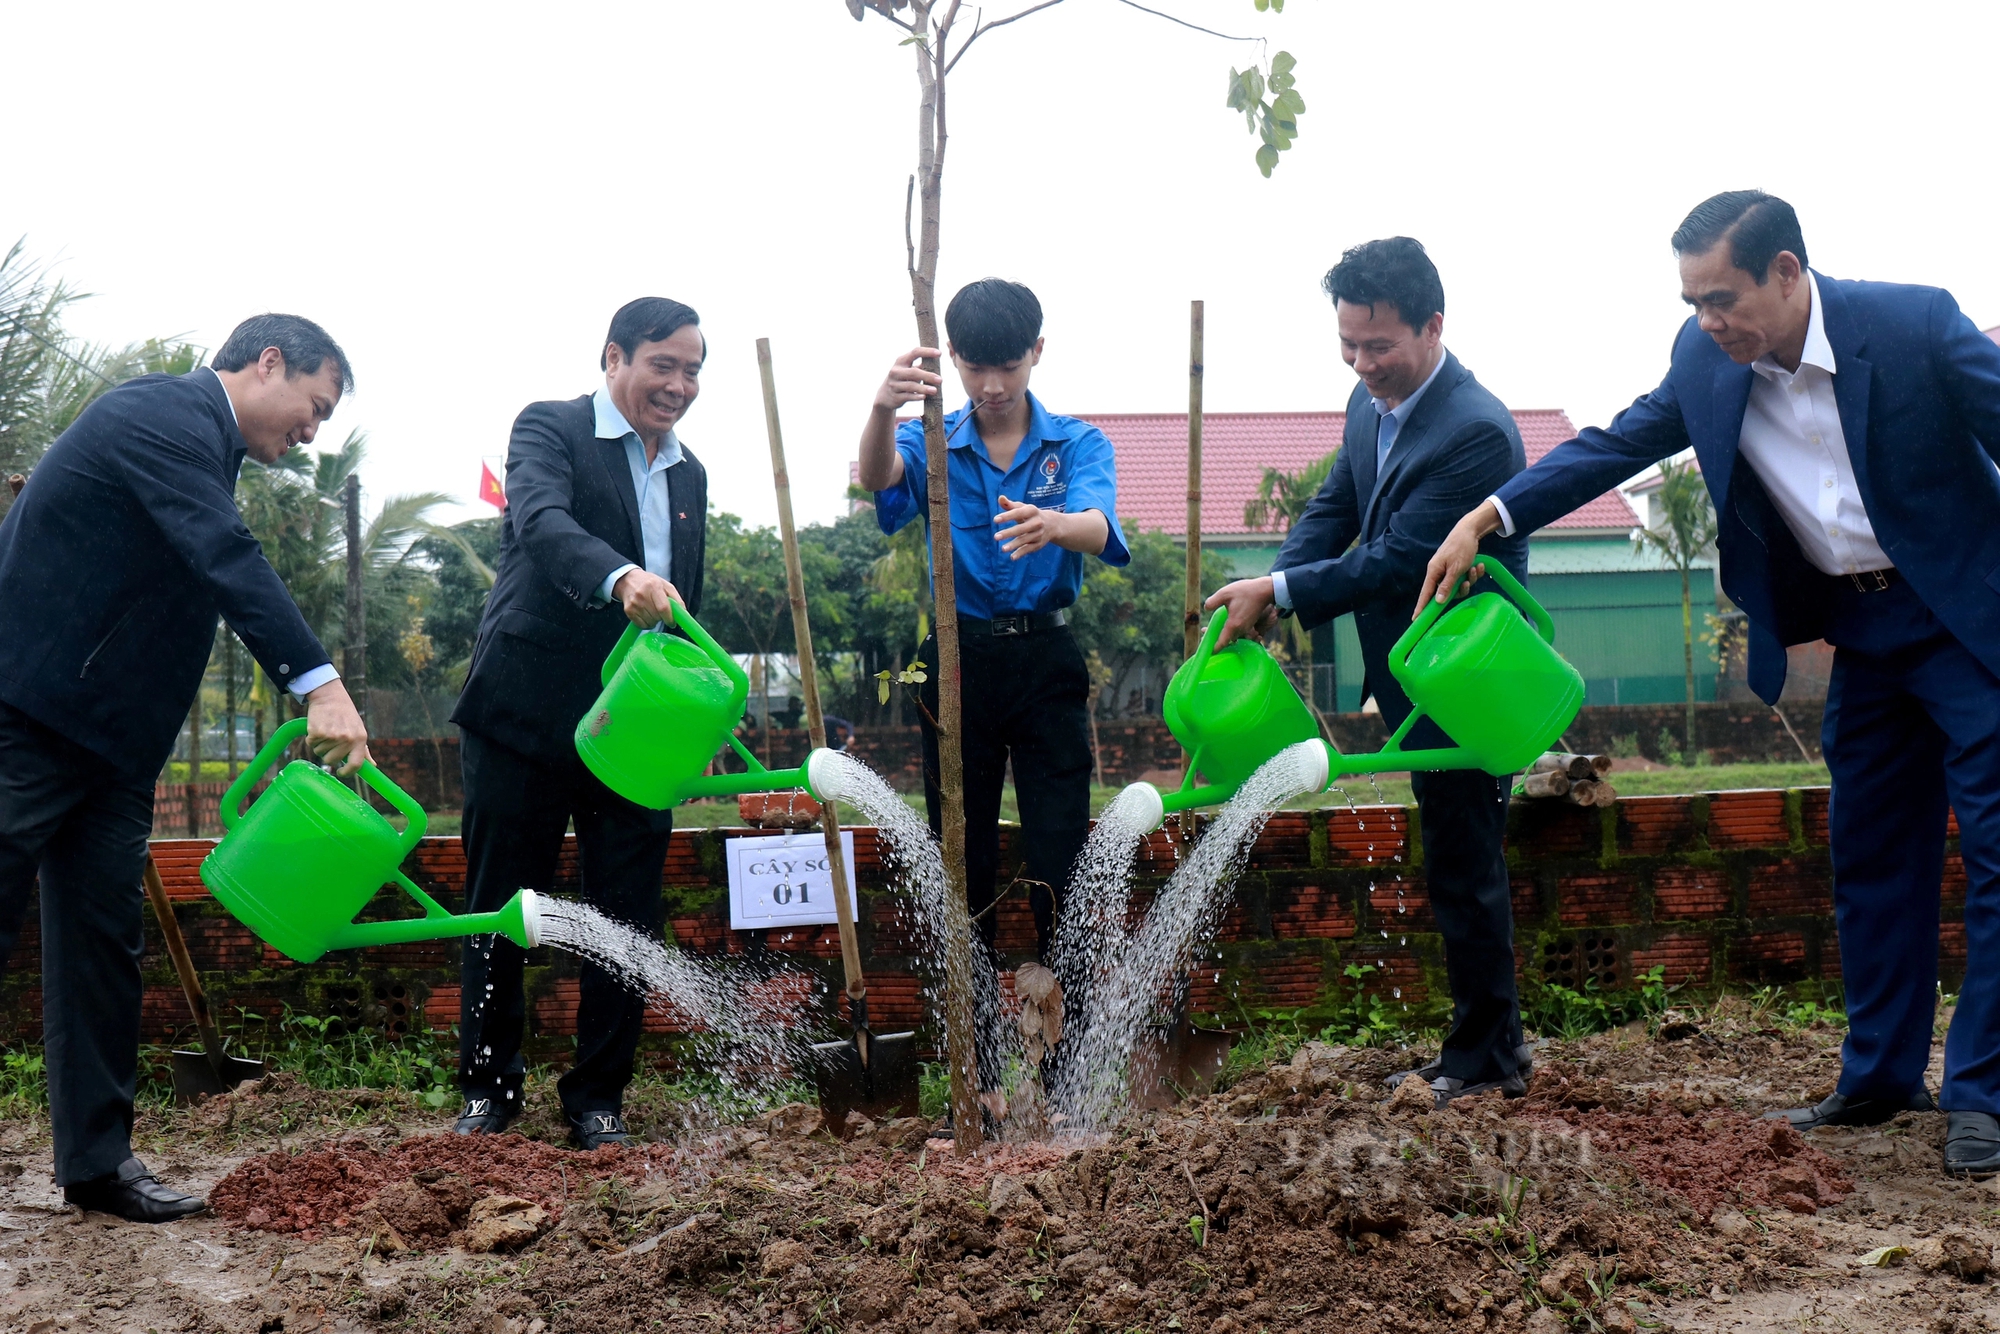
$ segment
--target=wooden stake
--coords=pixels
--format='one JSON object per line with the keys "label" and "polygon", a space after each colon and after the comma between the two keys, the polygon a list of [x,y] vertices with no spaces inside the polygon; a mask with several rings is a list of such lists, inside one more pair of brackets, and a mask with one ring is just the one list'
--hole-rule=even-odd
{"label": "wooden stake", "polygon": [[1565,773],[1551,771],[1531,772],[1522,782],[1522,795],[1534,798],[1565,797],[1571,790],[1571,781]]}
{"label": "wooden stake", "polygon": [[1190,304],[1190,330],[1186,542],[1186,581],[1184,603],[1184,660],[1193,658],[1201,636],[1202,452],[1203,379],[1204,375],[1204,301],[1194,299]]}
{"label": "wooden stake", "polygon": [[[782,438],[769,340],[761,337],[756,344],[762,386],[788,589],[803,693],[803,704],[812,746],[816,749],[826,746],[826,732],[817,685],[809,618]],[[833,880],[834,897],[850,1013],[858,1015],[866,992],[846,874],[837,807],[830,799],[823,803],[821,819],[826,853]],[[862,1052],[864,1065],[870,1055]]]}

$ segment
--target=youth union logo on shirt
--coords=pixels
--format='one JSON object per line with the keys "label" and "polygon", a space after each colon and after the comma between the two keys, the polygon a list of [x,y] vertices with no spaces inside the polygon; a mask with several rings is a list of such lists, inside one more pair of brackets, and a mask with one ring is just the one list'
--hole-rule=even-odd
{"label": "youth union logo on shirt", "polygon": [[1029,500],[1038,502],[1066,493],[1067,484],[1057,480],[1061,464],[1059,455],[1051,453],[1037,466],[1043,480],[1029,489]]}

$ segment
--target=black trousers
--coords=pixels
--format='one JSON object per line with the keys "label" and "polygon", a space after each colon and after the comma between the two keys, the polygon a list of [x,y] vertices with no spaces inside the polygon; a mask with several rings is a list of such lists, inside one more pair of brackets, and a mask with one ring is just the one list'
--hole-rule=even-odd
{"label": "black trousers", "polygon": [[[467,910],[494,911],[523,887],[545,894],[554,884],[563,837],[573,821],[580,852],[583,899],[601,912],[658,939],[664,923],[662,877],[672,826],[671,812],[648,811],[611,792],[575,758],[558,765],[531,758],[475,731],[461,729],[461,757],[465,801],[462,836],[467,863]],[[525,1069],[521,1048],[525,1010],[522,976],[527,953],[502,936],[469,937],[464,951],[460,1029],[460,1082],[467,1100],[488,1099],[501,1111],[518,1111]],[[581,968],[575,1062],[557,1084],[562,1104],[570,1117],[621,1109],[642,1028],[646,1000],[588,961]]]}
{"label": "black trousers", "polygon": [[[1474,1083],[1505,1077],[1519,1067],[1523,1038],[1516,981],[1511,894],[1503,846],[1512,777],[1498,778],[1476,770],[1413,773],[1411,782],[1417,799],[1427,894],[1445,946],[1447,973],[1453,1001],[1453,1025],[1442,1047],[1443,1074]],[[1414,730],[1410,746],[1448,744],[1427,719]],[[1423,729],[1435,733],[1435,740],[1418,741],[1414,735]]]}
{"label": "black trousers", "polygon": [[141,1013],[142,872],[152,825],[154,774],[133,775],[4,703],[0,703],[0,969],[18,936],[33,888],[39,880],[44,1034],[57,1184],[68,1185],[113,1174],[129,1156]]}

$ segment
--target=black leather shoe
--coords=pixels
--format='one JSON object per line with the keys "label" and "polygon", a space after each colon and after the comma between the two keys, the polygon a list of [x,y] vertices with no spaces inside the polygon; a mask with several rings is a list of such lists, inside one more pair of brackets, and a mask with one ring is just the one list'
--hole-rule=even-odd
{"label": "black leather shoe", "polygon": [[613,1111],[601,1111],[570,1118],[570,1140],[578,1147],[587,1151],[607,1145],[626,1146],[635,1143],[619,1112]]}
{"label": "black leather shoe", "polygon": [[1989,1176],[2000,1173],[2000,1119],[1988,1112],[1949,1112],[1944,1155],[1944,1167],[1947,1174],[1953,1176]]}
{"label": "black leather shoe", "polygon": [[1921,1087],[1916,1093],[1902,1097],[1862,1097],[1852,1099],[1836,1091],[1814,1107],[1790,1109],[1766,1113],[1764,1119],[1788,1121],[1797,1131],[1806,1132],[1825,1126],[1871,1126],[1886,1122],[1903,1111],[1936,1111],[1936,1105],[1927,1088]]}
{"label": "black leather shoe", "polygon": [[[1404,1080],[1414,1077],[1430,1085],[1444,1074],[1442,1055],[1415,1069],[1395,1073],[1385,1077],[1384,1084],[1392,1090],[1398,1087]],[[1533,1047],[1525,1043],[1515,1049],[1515,1072],[1524,1083],[1531,1077],[1533,1066]]]}
{"label": "black leather shoe", "polygon": [[488,1097],[468,1098],[453,1128],[453,1133],[459,1135],[502,1134],[515,1118],[502,1110],[496,1100]]}
{"label": "black leather shoe", "polygon": [[127,1159],[115,1174],[64,1187],[64,1195],[68,1202],[84,1210],[108,1213],[132,1222],[163,1223],[205,1212],[209,1206],[205,1200],[163,1187],[141,1161],[135,1157]]}
{"label": "black leather shoe", "polygon": [[1450,1102],[1460,1098],[1473,1096],[1498,1089],[1507,1100],[1527,1096],[1527,1078],[1520,1072],[1515,1072],[1500,1079],[1475,1082],[1468,1082],[1441,1076],[1429,1081],[1434,1097],[1434,1107],[1441,1110]]}

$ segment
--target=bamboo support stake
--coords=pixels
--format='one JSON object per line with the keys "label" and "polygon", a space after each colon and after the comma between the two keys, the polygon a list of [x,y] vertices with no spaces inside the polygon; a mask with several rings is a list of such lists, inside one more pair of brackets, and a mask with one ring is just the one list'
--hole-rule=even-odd
{"label": "bamboo support stake", "polygon": [[1184,602],[1184,660],[1193,658],[1201,636],[1202,444],[1205,315],[1203,300],[1192,300],[1190,307],[1190,332],[1186,544],[1186,582]]}
{"label": "bamboo support stake", "polygon": [[[789,488],[769,340],[761,337],[756,344],[767,424],[789,596],[804,699],[803,703],[812,746],[816,749],[826,746],[826,732],[817,686],[809,617]],[[861,1016],[866,992],[848,887],[837,807],[829,798],[823,804],[821,819],[833,890],[850,1015]],[[859,1050],[865,1067],[873,1054]]]}

